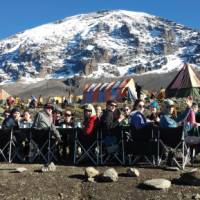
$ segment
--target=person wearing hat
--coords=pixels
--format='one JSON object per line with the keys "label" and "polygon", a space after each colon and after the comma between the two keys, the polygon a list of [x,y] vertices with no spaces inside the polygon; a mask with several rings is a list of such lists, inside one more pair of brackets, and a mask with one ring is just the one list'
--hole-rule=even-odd
{"label": "person wearing hat", "polygon": [[54,109],[54,107],[50,104],[48,103],[44,105],[44,110],[37,113],[34,119],[32,127],[35,128],[43,129],[48,128],[50,128],[52,132],[55,136],[58,142],[61,142],[61,137],[58,130],[56,128],[54,124],[53,123],[53,118],[52,113]]}
{"label": "person wearing hat", "polygon": [[150,106],[150,113],[147,117],[147,119],[148,119],[152,122],[156,124],[158,124],[160,120],[159,113],[158,111],[159,107],[157,101],[153,101],[152,103],[151,101],[149,108]]}
{"label": "person wearing hat", "polygon": [[181,115],[174,119],[173,119],[172,115],[174,111],[175,105],[175,103],[170,99],[168,99],[164,100],[162,107],[162,111],[161,113],[159,126],[163,128],[175,128],[179,126],[179,124],[183,123],[187,118],[191,108],[193,101],[194,100],[190,97],[189,96],[186,100],[186,106],[187,106],[185,110]]}
{"label": "person wearing hat", "polygon": [[54,105],[53,114],[53,122],[55,126],[60,126],[63,121],[62,116],[62,109],[56,105]]}
{"label": "person wearing hat", "polygon": [[97,127],[97,118],[95,110],[93,105],[92,104],[88,104],[84,106],[84,119],[82,125],[82,132],[78,135],[82,145],[83,145],[85,149],[91,148],[90,147],[90,146],[94,141],[96,139],[96,135],[95,135]]}
{"label": "person wearing hat", "polygon": [[19,107],[16,107],[11,110],[11,115],[7,118],[6,118],[2,124],[2,128],[5,129],[9,129],[13,128],[15,129],[19,129],[20,125],[21,116],[20,109]]}

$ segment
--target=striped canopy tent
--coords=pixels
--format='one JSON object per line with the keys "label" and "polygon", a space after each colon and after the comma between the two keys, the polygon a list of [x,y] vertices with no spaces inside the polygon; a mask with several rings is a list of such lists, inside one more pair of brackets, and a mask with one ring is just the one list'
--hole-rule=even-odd
{"label": "striped canopy tent", "polygon": [[183,97],[192,96],[195,98],[200,98],[200,81],[198,77],[196,72],[194,70],[191,65],[185,64],[184,65],[182,69],[181,69],[169,85],[166,89],[165,93],[167,98],[170,97],[175,97],[179,98]]}
{"label": "striped canopy tent", "polygon": [[0,100],[5,100],[9,97],[12,96],[3,89],[0,89]]}
{"label": "striped canopy tent", "polygon": [[[133,79],[126,79],[124,80],[119,80],[115,82],[107,83],[94,84],[94,83],[89,86],[86,86],[84,91],[83,92],[83,102],[86,103],[105,102],[111,99],[116,100],[120,102],[121,101],[125,98],[130,99],[136,99],[136,97],[135,84]],[[131,95],[131,98],[127,98],[128,95]],[[92,100],[91,98],[92,96]]]}

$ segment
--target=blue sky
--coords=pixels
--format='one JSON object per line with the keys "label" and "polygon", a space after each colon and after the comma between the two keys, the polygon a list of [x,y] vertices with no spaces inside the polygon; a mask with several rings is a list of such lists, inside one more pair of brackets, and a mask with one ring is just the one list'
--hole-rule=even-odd
{"label": "blue sky", "polygon": [[150,14],[156,15],[185,25],[200,30],[200,0],[2,0],[0,6],[1,6],[0,17],[0,39],[2,39],[21,31],[50,22],[70,16],[77,14],[84,13],[101,10],[124,9],[124,10],[146,12]]}

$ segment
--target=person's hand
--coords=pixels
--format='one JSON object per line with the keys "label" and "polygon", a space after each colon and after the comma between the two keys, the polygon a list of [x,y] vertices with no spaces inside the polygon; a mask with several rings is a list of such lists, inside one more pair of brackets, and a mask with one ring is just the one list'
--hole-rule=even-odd
{"label": "person's hand", "polygon": [[186,99],[186,103],[188,107],[192,107],[193,100],[192,96],[188,96]]}
{"label": "person's hand", "polygon": [[122,122],[120,121],[124,120],[125,116],[124,115],[120,115],[119,120],[118,118],[118,122]]}

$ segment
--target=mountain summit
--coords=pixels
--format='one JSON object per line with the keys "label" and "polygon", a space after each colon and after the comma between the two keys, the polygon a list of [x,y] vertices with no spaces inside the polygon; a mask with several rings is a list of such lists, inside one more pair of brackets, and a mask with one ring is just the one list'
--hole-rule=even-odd
{"label": "mountain summit", "polygon": [[106,76],[120,76],[129,75],[135,73],[142,73],[150,71],[166,72],[178,67],[184,62],[191,62],[200,65],[200,31],[195,30],[165,19],[144,13],[126,11],[122,10],[116,10],[112,11],[103,11],[92,13],[73,16],[51,23],[27,30],[0,41],[0,82],[14,81],[26,78],[58,78],[78,75],[95,77]]}

